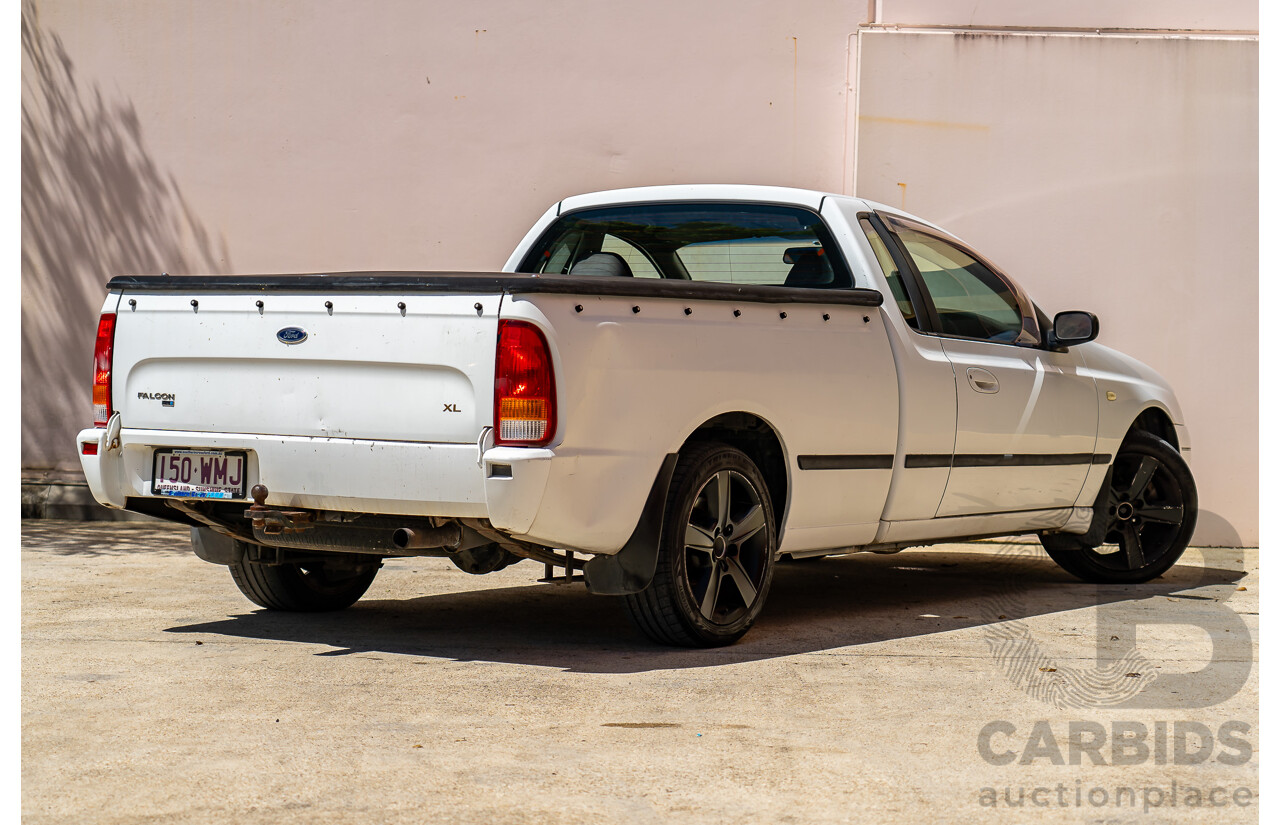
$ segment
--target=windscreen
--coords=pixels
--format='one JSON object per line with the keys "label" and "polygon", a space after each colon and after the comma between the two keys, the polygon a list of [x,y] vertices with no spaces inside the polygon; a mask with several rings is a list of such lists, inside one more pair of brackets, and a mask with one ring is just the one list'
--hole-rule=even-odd
{"label": "windscreen", "polygon": [[759,204],[717,203],[658,203],[582,210],[560,217],[535,244],[518,271],[560,275],[664,278],[738,284],[818,288],[851,288],[852,280],[830,235],[817,213],[802,208]]}

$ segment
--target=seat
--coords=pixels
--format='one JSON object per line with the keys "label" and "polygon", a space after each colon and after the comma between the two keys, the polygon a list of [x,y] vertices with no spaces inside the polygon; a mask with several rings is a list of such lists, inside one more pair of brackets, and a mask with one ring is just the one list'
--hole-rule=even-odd
{"label": "seat", "polygon": [[632,277],[633,273],[625,260],[621,255],[611,252],[596,252],[582,259],[575,263],[568,274],[573,275],[601,276]]}
{"label": "seat", "polygon": [[793,261],[793,265],[783,285],[787,287],[801,287],[816,288],[830,286],[833,281],[834,273],[826,261],[821,248],[787,249],[787,257]]}

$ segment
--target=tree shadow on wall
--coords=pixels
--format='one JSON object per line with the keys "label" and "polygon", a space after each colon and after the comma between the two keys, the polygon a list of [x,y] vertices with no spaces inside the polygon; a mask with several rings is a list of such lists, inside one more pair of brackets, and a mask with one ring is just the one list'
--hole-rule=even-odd
{"label": "tree shadow on wall", "polygon": [[171,174],[159,168],[148,153],[138,116],[131,102],[105,98],[99,86],[78,82],[73,64],[58,35],[41,28],[33,1],[22,4],[22,128],[21,170],[22,248],[22,460],[24,468],[78,468],[73,435],[91,421],[91,358],[97,318],[105,296],[104,284],[111,276],[126,273],[216,273],[230,270],[226,239],[215,240],[193,213]]}

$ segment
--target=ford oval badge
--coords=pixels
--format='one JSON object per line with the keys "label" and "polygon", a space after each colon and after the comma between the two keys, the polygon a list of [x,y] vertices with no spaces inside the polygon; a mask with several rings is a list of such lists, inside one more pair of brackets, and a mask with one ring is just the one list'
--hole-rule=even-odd
{"label": "ford oval badge", "polygon": [[306,331],[297,327],[287,327],[278,331],[276,336],[278,340],[285,344],[297,344],[307,340],[308,334]]}

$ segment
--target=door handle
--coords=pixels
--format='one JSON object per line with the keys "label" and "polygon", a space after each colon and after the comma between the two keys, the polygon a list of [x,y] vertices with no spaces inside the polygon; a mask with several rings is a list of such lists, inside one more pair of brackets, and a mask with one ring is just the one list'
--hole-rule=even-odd
{"label": "door handle", "polygon": [[973,367],[967,369],[967,377],[970,384],[975,391],[982,393],[997,393],[999,390],[999,382],[995,375],[984,369]]}

